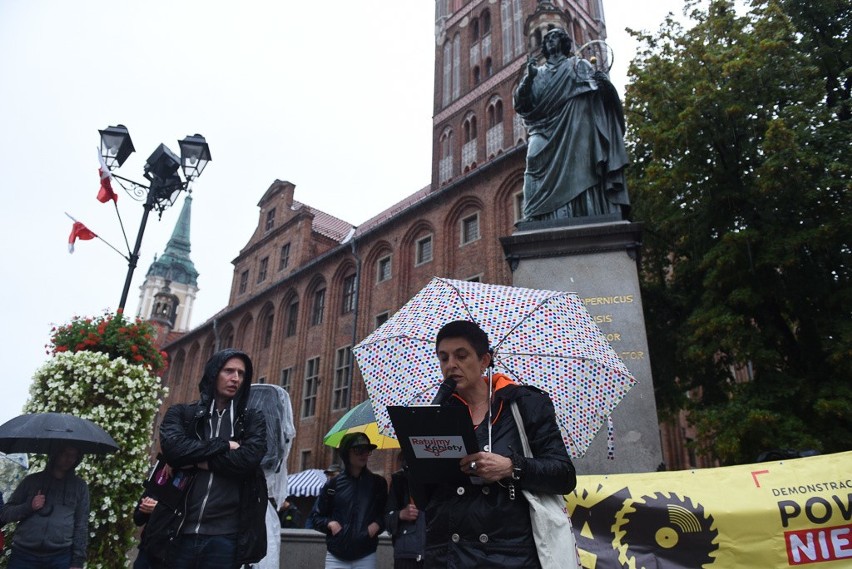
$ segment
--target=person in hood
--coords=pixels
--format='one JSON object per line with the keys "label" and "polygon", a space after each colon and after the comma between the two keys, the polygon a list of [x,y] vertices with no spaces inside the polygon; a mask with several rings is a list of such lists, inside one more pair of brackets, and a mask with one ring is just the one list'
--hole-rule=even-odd
{"label": "person in hood", "polygon": [[[547,394],[533,387],[519,385],[503,374],[493,374],[493,395],[484,374],[491,362],[488,335],[474,322],[459,320],[444,325],[436,336],[436,352],[444,379],[452,378],[457,382],[455,391],[443,405],[464,405],[470,414],[480,451],[461,458],[458,467],[470,480],[462,485],[445,483],[426,486],[415,494],[425,501],[416,506],[425,511],[426,531],[425,567],[449,569],[476,567],[540,568],[530,517],[530,507],[521,490],[562,495],[572,492],[576,484],[576,474],[557,425],[552,401]],[[533,456],[526,458],[512,410],[513,403],[517,405]],[[492,425],[491,446],[488,450],[488,421]]]}
{"label": "person in hood", "polygon": [[338,451],[344,464],[343,472],[326,483],[321,492],[316,509],[311,515],[312,528],[326,534],[327,553],[325,564],[325,569],[376,569],[378,535],[384,530],[384,510],[388,492],[387,483],[384,478],[369,471],[367,464],[370,454],[377,448],[364,433],[351,433],[343,437]]}
{"label": "person in hood", "polygon": [[89,496],[88,485],[73,472],[84,456],[75,446],[65,445],[50,454],[47,466],[43,471],[29,475],[23,479],[3,508],[0,517],[2,525],[11,522],[18,522],[11,548],[11,555],[7,567],[11,569],[80,569],[85,565],[88,540]]}
{"label": "person in hood", "polygon": [[163,459],[174,469],[189,469],[195,473],[179,508],[156,506],[146,527],[144,548],[159,566],[175,569],[231,569],[259,561],[266,555],[266,532],[265,521],[267,494],[265,478],[260,466],[267,449],[266,425],[263,415],[247,406],[253,366],[248,355],[234,348],[216,352],[207,362],[199,385],[200,399],[194,403],[173,405],[167,410],[159,431]]}

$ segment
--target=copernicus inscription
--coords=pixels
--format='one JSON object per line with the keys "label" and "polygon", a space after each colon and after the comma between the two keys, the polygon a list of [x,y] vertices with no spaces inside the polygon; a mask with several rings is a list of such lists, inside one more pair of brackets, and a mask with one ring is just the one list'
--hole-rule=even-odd
{"label": "copernicus inscription", "polygon": [[[628,308],[623,305],[632,305],[635,300],[634,294],[616,294],[608,296],[595,296],[583,297],[582,301],[601,331],[613,348],[625,362],[629,360],[643,360],[646,355],[644,350],[635,349],[624,345],[633,337],[628,333],[618,328],[618,321],[617,314],[620,309]],[[607,307],[613,310],[607,312]]]}

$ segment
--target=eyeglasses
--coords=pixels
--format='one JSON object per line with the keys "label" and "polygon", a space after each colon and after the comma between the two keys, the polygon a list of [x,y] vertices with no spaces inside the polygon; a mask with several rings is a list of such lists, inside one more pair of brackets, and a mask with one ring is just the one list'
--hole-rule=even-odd
{"label": "eyeglasses", "polygon": [[372,453],[373,449],[369,447],[365,446],[356,446],[351,449],[355,454],[363,455],[361,454],[368,454]]}

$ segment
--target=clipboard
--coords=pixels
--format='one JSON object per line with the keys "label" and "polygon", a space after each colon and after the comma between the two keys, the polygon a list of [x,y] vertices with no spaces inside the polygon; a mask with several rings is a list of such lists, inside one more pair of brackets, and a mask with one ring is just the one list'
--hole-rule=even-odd
{"label": "clipboard", "polygon": [[397,435],[403,455],[408,466],[411,477],[419,484],[450,483],[459,483],[470,482],[470,477],[462,472],[458,461],[463,457],[479,451],[479,445],[475,435],[469,412],[465,406],[431,406],[387,406],[388,413]]}

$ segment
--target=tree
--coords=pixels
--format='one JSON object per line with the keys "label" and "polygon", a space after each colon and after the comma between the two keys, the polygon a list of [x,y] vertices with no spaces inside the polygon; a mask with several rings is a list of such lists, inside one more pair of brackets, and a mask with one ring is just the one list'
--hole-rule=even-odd
{"label": "tree", "polygon": [[850,200],[849,122],[827,91],[831,86],[817,55],[802,48],[807,38],[797,31],[777,0],[754,0],[748,13],[739,16],[729,0],[711,0],[704,11],[692,0],[686,8],[694,25],[686,30],[670,16],[655,35],[631,32],[643,46],[630,68],[632,83],[627,90],[628,146],[633,156],[630,177],[634,219],[645,223],[642,284],[658,404],[664,414],[686,408],[699,433],[698,449],[717,458],[724,464],[751,462],[763,450],[778,448],[813,448],[823,452],[849,450],[852,439],[852,285],[852,204]]}
{"label": "tree", "polygon": [[[127,566],[126,553],[132,549],[135,530],[132,515],[149,467],[149,452],[153,419],[166,393],[157,374],[166,366],[165,354],[156,350],[153,327],[139,320],[128,322],[120,312],[95,318],[75,318],[68,324],[54,329],[48,351],[53,357],[36,372],[25,409],[26,413],[61,412],[89,419],[104,428],[118,444],[120,451],[107,456],[86,455],[76,471],[88,483],[90,493],[89,542],[87,568],[113,568]],[[31,463],[31,471],[44,469],[46,457],[40,457]]]}

